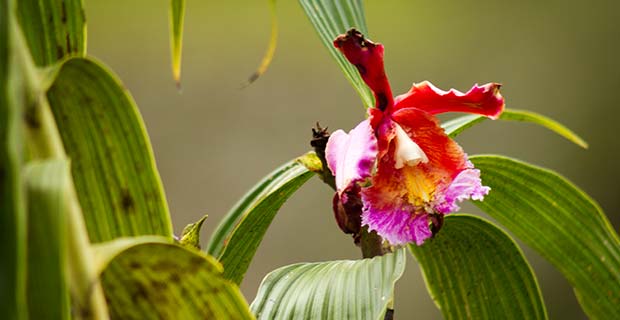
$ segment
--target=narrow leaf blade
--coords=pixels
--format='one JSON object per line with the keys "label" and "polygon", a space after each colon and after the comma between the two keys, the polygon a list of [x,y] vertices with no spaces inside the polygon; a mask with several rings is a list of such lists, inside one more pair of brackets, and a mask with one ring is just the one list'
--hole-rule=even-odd
{"label": "narrow leaf blade", "polygon": [[0,309],[8,319],[27,319],[26,304],[26,216],[24,193],[22,189],[21,168],[23,149],[22,132],[23,132],[21,116],[24,104],[21,98],[25,95],[21,84],[23,75],[18,71],[18,53],[14,46],[15,37],[14,6],[12,1],[0,1],[0,214],[0,251],[4,257],[0,261]]}
{"label": "narrow leaf blade", "polygon": [[368,37],[368,33],[362,0],[345,0],[341,1],[325,0],[299,0],[300,3],[318,34],[322,42],[336,61],[348,79],[360,96],[366,108],[374,106],[374,98],[370,90],[363,81],[356,68],[347,61],[342,54],[334,48],[332,42],[338,35],[343,34],[351,28],[356,28]]}
{"label": "narrow leaf blade", "polygon": [[91,241],[98,242],[124,236],[155,234],[172,237],[172,230],[167,204],[146,131],[134,101],[117,78],[101,65],[90,59],[74,58],[68,60],[61,65],[56,78],[47,94],[67,154],[72,160],[72,172],[79,201],[83,209],[85,221]]}
{"label": "narrow leaf blade", "polygon": [[447,216],[442,230],[432,239],[421,246],[409,245],[410,249],[417,259],[423,272],[429,293],[442,312],[445,319],[547,319],[544,303],[534,274],[519,248],[507,234],[489,222],[475,216],[458,214]]}
{"label": "narrow leaf blade", "polygon": [[95,247],[98,264],[102,271],[102,283],[109,306],[111,317],[115,319],[252,319],[249,309],[237,286],[222,278],[222,266],[211,257],[169,242],[167,238],[151,236],[143,236],[134,238],[123,238],[100,244]]}
{"label": "narrow leaf blade", "polygon": [[236,226],[242,218],[245,215],[262,200],[279,188],[289,180],[298,177],[307,173],[304,169],[304,165],[299,165],[304,161],[310,158],[304,155],[303,157],[290,161],[281,166],[266,176],[240,199],[220,222],[210,239],[205,251],[209,254],[216,257],[220,256],[225,246],[225,241],[229,238]]}
{"label": "narrow leaf blade", "polygon": [[[506,109],[501,115],[499,119],[503,120],[525,122],[537,124],[542,126],[556,133],[583,148],[588,148],[588,143],[575,133],[560,123],[548,117],[530,111],[511,109]],[[465,115],[443,123],[442,126],[448,135],[452,137],[456,136],[465,130],[480,122],[485,121],[486,117],[475,115]]]}
{"label": "narrow leaf blade", "polygon": [[260,285],[256,298],[250,308],[258,319],[382,319],[386,311],[388,304],[392,301],[395,282],[400,278],[404,270],[406,262],[406,255],[403,248],[394,253],[363,260],[348,260],[312,263],[300,263],[280,268],[267,275]]}
{"label": "narrow leaf blade", "polygon": [[19,0],[18,5],[18,15],[20,24],[28,43],[33,59],[38,66],[47,66],[68,56],[73,55],[84,56],[86,49],[86,24],[82,0]]}
{"label": "narrow leaf blade", "polygon": [[33,319],[70,319],[69,295],[65,270],[67,241],[67,217],[66,213],[68,205],[66,191],[69,185],[69,163],[65,160],[50,160],[30,163],[25,170],[25,176],[28,201],[28,294],[28,316]]}
{"label": "narrow leaf blade", "polygon": [[[222,222],[232,226],[233,217],[239,217],[239,219],[234,219],[237,223],[226,239],[219,259],[225,267],[224,276],[236,283],[240,284],[267,230],[278,211],[290,196],[314,175],[298,161],[292,161],[269,176],[250,192],[249,196],[241,201],[240,206],[234,209],[228,216],[232,219]],[[264,184],[265,180],[270,182]]]}
{"label": "narrow leaf blade", "polygon": [[250,76],[244,85],[245,86],[249,85],[255,81],[263,74],[266,72],[274,56],[277,47],[278,33],[279,28],[276,10],[276,0],[268,0],[269,2],[271,25],[270,37],[267,50],[266,51],[257,70]]}
{"label": "narrow leaf blade", "polygon": [[170,0],[169,18],[170,30],[170,36],[171,56],[173,77],[178,86],[180,86],[181,70],[182,49],[185,8],[185,0]]}
{"label": "narrow leaf blade", "polygon": [[539,253],[556,267],[566,278],[574,288],[579,301],[587,315],[593,319],[620,318],[620,240],[598,205],[583,192],[565,179],[553,172],[508,158],[497,156],[475,156],[470,159],[482,173],[482,181],[492,189],[483,202],[475,202],[482,210],[497,220],[520,239]]}

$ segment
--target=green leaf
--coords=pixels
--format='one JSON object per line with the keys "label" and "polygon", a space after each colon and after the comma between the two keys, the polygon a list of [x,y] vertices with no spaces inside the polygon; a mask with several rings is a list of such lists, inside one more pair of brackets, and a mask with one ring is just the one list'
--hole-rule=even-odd
{"label": "green leaf", "polygon": [[475,202],[480,208],[502,224],[516,236],[539,253],[554,265],[564,275],[574,288],[578,299],[587,315],[593,319],[607,319],[620,318],[620,240],[598,205],[582,191],[556,173],[508,158],[496,156],[475,156],[470,159],[481,171],[483,184],[491,187],[491,191],[482,202]]}
{"label": "green leaf", "polygon": [[[241,283],[246,272],[263,237],[278,211],[287,199],[314,175],[298,161],[291,161],[273,172],[256,185],[228,214],[218,227],[212,238],[213,252],[218,252],[217,243],[218,239],[224,239],[220,249],[219,259],[225,267],[224,276],[237,284]],[[310,154],[303,157],[310,157]]]}
{"label": "green leaf", "polygon": [[131,97],[116,77],[102,65],[90,59],[72,58],[61,65],[56,78],[47,94],[67,155],[72,161],[72,173],[79,201],[82,207],[88,232],[92,242],[98,242],[124,236],[155,234],[172,237],[172,229],[167,205],[147,134],[136,105]]}
{"label": "green leaf", "polygon": [[178,87],[180,87],[181,69],[182,50],[183,32],[185,9],[185,0],[170,0],[169,20],[170,28],[170,39],[171,53],[173,77]]}
{"label": "green leaf", "polygon": [[368,36],[368,32],[365,19],[365,15],[362,0],[344,0],[340,1],[326,0],[299,0],[300,3],[318,34],[322,42],[339,65],[348,79],[360,96],[366,108],[374,106],[374,98],[370,90],[363,81],[356,68],[348,62],[344,56],[339,51],[333,47],[333,41],[338,35],[343,34],[351,28],[356,28],[366,36]]}
{"label": "green leaf", "polygon": [[410,249],[417,259],[422,270],[429,293],[441,311],[445,319],[547,319],[544,303],[534,274],[518,246],[507,234],[489,222],[475,216],[458,214],[447,216],[442,230],[434,237],[421,246],[409,245]]}
{"label": "green leaf", "polygon": [[[575,133],[555,120],[533,112],[513,109],[506,109],[501,115],[499,119],[513,121],[528,122],[540,125],[560,135],[583,148],[588,148],[588,143]],[[454,137],[461,133],[461,132],[486,119],[486,117],[477,115],[466,115],[451,120],[441,124],[445,131],[449,136]]]}
{"label": "green leaf", "polygon": [[70,55],[84,56],[86,49],[86,27],[84,11],[81,0],[18,0],[18,15],[20,24],[34,60],[38,66],[48,66]]}
{"label": "green leaf", "polygon": [[97,264],[102,271],[102,282],[112,318],[117,319],[252,319],[248,306],[236,285],[222,278],[222,266],[211,257],[197,251],[174,244],[167,238],[151,236],[144,236],[135,238],[123,238],[96,245]]}
{"label": "green leaf", "polygon": [[258,68],[248,79],[244,86],[249,85],[258,79],[261,75],[265,73],[269,66],[274,56],[277,47],[278,33],[278,21],[276,11],[276,0],[268,0],[269,2],[271,21],[271,27],[269,44],[267,49]]}
{"label": "green leaf", "polygon": [[258,319],[383,319],[388,304],[392,303],[395,282],[400,278],[405,268],[406,256],[404,249],[400,249],[396,252],[370,259],[333,261],[313,263],[301,263],[283,267],[269,273],[261,283],[256,298],[250,308]]}
{"label": "green leaf", "polygon": [[0,262],[0,306],[3,316],[9,319],[27,319],[26,302],[26,213],[20,172],[21,168],[23,149],[22,134],[23,130],[21,118],[23,103],[22,99],[24,95],[21,76],[18,69],[18,56],[14,47],[16,24],[13,17],[14,7],[12,1],[0,1],[0,251],[3,257]]}
{"label": "green leaf", "polygon": [[69,165],[67,160],[49,160],[41,162],[34,162],[25,167],[25,177],[28,200],[28,262],[27,266],[28,278],[28,316],[33,319],[70,319],[69,297],[65,271],[67,240],[67,210],[66,191],[69,184]]}
{"label": "green leaf", "polygon": [[200,231],[203,224],[207,217],[205,214],[200,220],[195,223],[189,224],[183,229],[181,237],[179,243],[187,247],[191,247],[200,250]]}
{"label": "green leaf", "polygon": [[217,257],[221,255],[227,241],[233,231],[241,219],[259,203],[267,197],[270,193],[274,193],[279,188],[290,180],[295,179],[299,177],[308,175],[308,171],[304,167],[303,162],[310,161],[310,156],[306,155],[288,162],[275,170],[265,177],[258,183],[240,199],[220,222],[210,239],[205,251],[211,255]]}

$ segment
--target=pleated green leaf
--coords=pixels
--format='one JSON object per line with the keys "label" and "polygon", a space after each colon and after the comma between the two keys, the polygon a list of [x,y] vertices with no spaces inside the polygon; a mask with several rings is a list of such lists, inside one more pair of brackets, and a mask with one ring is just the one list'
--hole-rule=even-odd
{"label": "pleated green leaf", "polygon": [[434,237],[421,246],[409,245],[410,249],[420,264],[430,295],[441,311],[445,319],[547,319],[544,303],[534,274],[518,246],[507,234],[489,222],[475,216],[458,214],[447,216],[442,230]]}
{"label": "pleated green leaf", "polygon": [[23,130],[21,119],[24,93],[21,84],[21,75],[18,71],[18,54],[13,46],[15,35],[15,22],[13,16],[14,8],[13,1],[1,0],[0,5],[0,251],[3,257],[0,261],[0,308],[4,317],[8,319],[27,319],[26,307],[26,216],[21,177],[22,134]]}
{"label": "pleated green leaf", "polygon": [[[224,266],[224,276],[237,284],[241,283],[246,272],[263,237],[278,211],[288,198],[314,175],[298,159],[290,162],[279,168],[266,177],[241,199],[222,221],[212,236],[207,252],[218,257]],[[308,154],[302,158],[317,157],[313,154]]]}
{"label": "pleated green leaf", "polygon": [[27,294],[28,302],[28,316],[32,319],[70,319],[69,297],[65,269],[67,250],[67,217],[66,213],[68,205],[66,193],[69,183],[69,163],[65,160],[46,160],[48,161],[33,162],[25,168],[25,177],[28,201],[28,262],[27,266],[28,280]]}
{"label": "pleated green leaf", "polygon": [[236,285],[223,278],[221,265],[213,258],[197,251],[170,242],[168,238],[152,236],[143,236],[134,238],[123,238],[96,245],[96,264],[102,272],[102,282],[112,319],[252,319],[248,306]]}
{"label": "pleated green leaf", "polygon": [[392,302],[395,282],[400,278],[404,270],[406,262],[406,255],[403,248],[393,253],[364,260],[348,260],[312,263],[300,263],[280,268],[268,274],[260,285],[256,298],[250,307],[257,319],[377,319],[383,319],[388,305]]}
{"label": "pleated green leaf", "polygon": [[19,22],[35,62],[39,66],[48,66],[70,55],[84,56],[86,49],[86,27],[84,11],[81,0],[17,0]]}
{"label": "pleated green leaf", "polygon": [[170,36],[171,56],[173,77],[178,86],[180,86],[181,70],[182,49],[183,33],[185,10],[185,0],[170,0],[169,18],[170,30]]}
{"label": "pleated green leaf", "polygon": [[[501,115],[499,119],[504,120],[526,122],[537,124],[542,126],[558,134],[583,148],[588,148],[588,143],[575,133],[563,125],[556,121],[547,117],[533,112],[513,109],[506,109]],[[448,135],[452,137],[456,136],[465,130],[480,122],[484,121],[487,117],[476,115],[465,115],[443,123],[442,126]]]}
{"label": "pleated green leaf", "polygon": [[477,156],[470,159],[481,171],[483,184],[491,187],[491,191],[483,202],[475,202],[481,209],[494,218],[520,239],[539,253],[556,267],[566,278],[574,288],[578,299],[586,314],[593,319],[613,319],[620,318],[620,239],[598,205],[582,191],[565,179],[554,172],[511,159],[498,156]]}
{"label": "pleated green leaf", "polygon": [[47,94],[67,155],[72,161],[72,172],[79,201],[82,207],[87,228],[91,241],[98,242],[124,236],[157,234],[172,237],[172,229],[167,205],[145,128],[134,101],[116,77],[102,65],[90,59],[72,58],[63,63],[59,68],[56,78]]}
{"label": "pleated green leaf", "polygon": [[344,56],[339,51],[333,47],[333,41],[338,35],[343,34],[351,28],[355,28],[368,37],[368,33],[362,0],[344,0],[340,1],[328,0],[299,0],[300,3],[318,34],[322,42],[343,71],[346,76],[360,96],[366,108],[374,106],[374,98],[370,90],[363,81],[356,68],[348,62]]}

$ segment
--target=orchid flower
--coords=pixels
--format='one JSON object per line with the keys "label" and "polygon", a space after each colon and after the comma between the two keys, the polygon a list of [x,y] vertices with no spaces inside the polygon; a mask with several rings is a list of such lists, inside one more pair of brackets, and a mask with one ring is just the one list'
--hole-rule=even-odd
{"label": "orchid flower", "polygon": [[483,115],[496,120],[504,108],[504,100],[499,92],[500,84],[474,85],[466,94],[455,90],[442,91],[426,81],[416,84],[405,94],[393,98],[383,64],[384,45],[369,41],[359,32],[353,29],[335,39],[334,44],[357,69],[365,82],[374,93],[376,106],[369,109],[369,117],[348,133],[338,129],[331,135],[326,146],[326,158],[329,168],[335,176],[337,193],[334,198],[334,210],[340,227],[347,233],[359,233],[360,226],[367,226],[369,231],[375,231],[392,245],[400,245],[412,242],[420,245],[440,228],[444,215],[459,210],[458,202],[467,199],[482,200],[491,188],[482,186],[479,170],[475,169],[459,145],[447,136],[434,115],[446,112],[462,112]]}

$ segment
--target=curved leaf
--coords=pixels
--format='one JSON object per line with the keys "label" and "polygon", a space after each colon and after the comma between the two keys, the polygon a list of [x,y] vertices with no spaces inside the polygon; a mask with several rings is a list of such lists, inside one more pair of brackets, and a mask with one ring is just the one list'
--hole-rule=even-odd
{"label": "curved leaf", "polygon": [[102,272],[102,282],[112,319],[252,319],[247,304],[236,286],[222,277],[222,266],[211,257],[194,250],[188,249],[176,244],[172,244],[168,238],[152,236],[145,236],[134,238],[121,238],[95,246],[98,267]]}
{"label": "curved leaf", "polygon": [[[540,125],[560,135],[583,148],[588,148],[588,143],[575,133],[560,123],[552,119],[530,111],[511,109],[507,109],[501,114],[499,119],[513,121],[528,122]],[[466,115],[444,122],[442,126],[447,134],[453,138],[465,130],[480,122],[488,118],[477,115]]]}
{"label": "curved leaf", "polygon": [[368,35],[365,18],[363,3],[361,0],[344,0],[340,1],[326,0],[299,0],[300,3],[318,34],[322,42],[339,65],[348,79],[360,96],[366,108],[374,106],[374,98],[370,90],[363,81],[356,68],[347,61],[342,54],[333,47],[333,41],[338,35],[343,34],[348,30],[353,27],[361,31],[364,35]]}
{"label": "curved leaf", "polygon": [[65,265],[67,257],[67,210],[66,191],[69,185],[69,164],[67,160],[48,160],[50,161],[32,162],[25,169],[25,177],[28,200],[28,262],[27,266],[28,280],[27,296],[28,300],[28,317],[32,319],[70,319],[69,296],[65,271]]}
{"label": "curved leaf", "polygon": [[451,215],[446,217],[442,230],[432,239],[421,246],[409,245],[410,249],[417,259],[423,272],[426,284],[431,296],[441,311],[445,319],[547,319],[544,303],[534,274],[519,248],[507,234],[489,222],[471,215]]}
{"label": "curved leaf", "polygon": [[72,161],[72,172],[78,198],[82,207],[91,241],[98,242],[124,236],[152,234],[172,236],[172,229],[164,194],[144,125],[134,102],[119,80],[100,64],[90,59],[74,58],[68,60],[61,65],[56,78],[47,94],[67,155]]}
{"label": "curved leaf", "polygon": [[38,66],[47,66],[70,55],[84,56],[86,48],[86,27],[84,11],[81,0],[21,0],[17,2],[19,22],[29,46],[33,59]]}
{"label": "curved leaf", "polygon": [[182,47],[185,10],[185,0],[170,0],[169,20],[170,28],[170,38],[171,54],[173,78],[177,84],[177,87],[180,87],[181,69]]}
{"label": "curved leaf", "polygon": [[276,11],[276,0],[269,0],[270,13],[271,17],[271,26],[270,37],[267,50],[266,51],[257,70],[250,76],[244,85],[245,86],[249,85],[255,81],[263,74],[266,72],[274,56],[277,47],[278,33],[278,21]]}
{"label": "curved leaf", "polygon": [[348,260],[312,263],[303,263],[286,266],[269,273],[261,283],[256,298],[250,308],[258,319],[382,319],[388,306],[392,301],[395,282],[400,278],[405,268],[406,256],[404,249],[400,249],[393,253],[364,260]]}
{"label": "curved leaf", "polygon": [[[288,198],[313,176],[313,173],[300,163],[300,159],[286,164],[268,176],[246,195],[221,223],[213,237],[220,237],[226,229],[231,227],[233,223],[238,222],[232,231],[228,233],[219,258],[224,266],[224,276],[238,284],[241,282],[267,229],[280,208]],[[310,154],[303,157],[311,157],[315,154]]]}
{"label": "curved leaf", "polygon": [[553,172],[508,158],[496,156],[475,156],[470,159],[481,172],[484,185],[490,186],[492,190],[483,202],[475,202],[481,209],[497,220],[520,239],[538,252],[560,270],[575,289],[579,301],[587,315],[593,319],[605,319],[620,318],[620,240],[598,205],[583,192],[562,177]]}
{"label": "curved leaf", "polygon": [[210,239],[205,251],[211,255],[216,256],[220,256],[229,237],[243,216],[245,216],[258,203],[276,190],[290,180],[308,173],[304,170],[304,166],[299,165],[311,157],[306,155],[294,160],[288,162],[275,170],[265,177],[240,199],[220,222]]}

